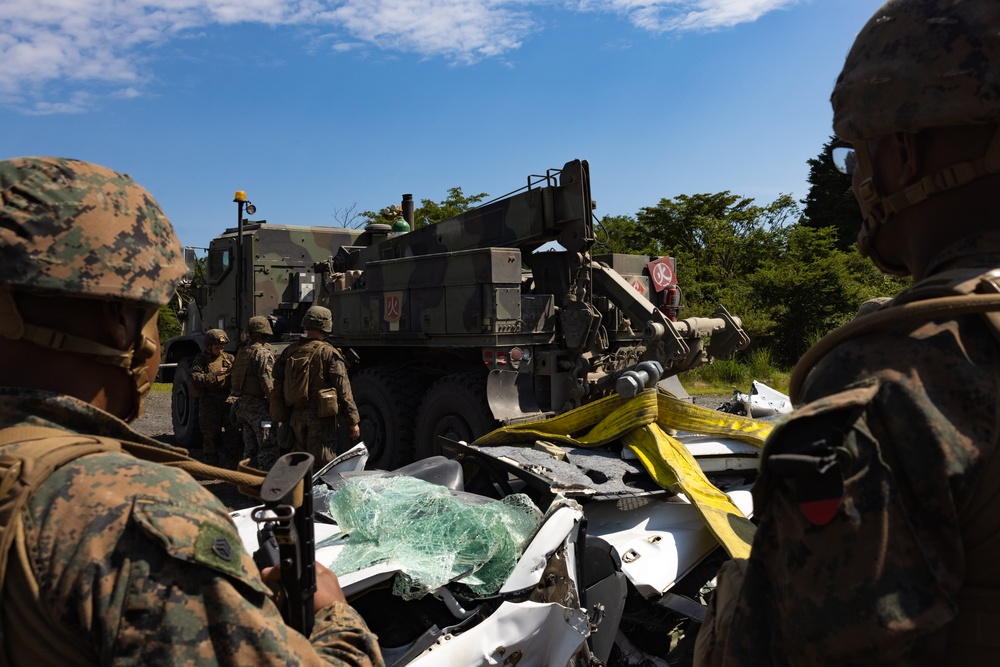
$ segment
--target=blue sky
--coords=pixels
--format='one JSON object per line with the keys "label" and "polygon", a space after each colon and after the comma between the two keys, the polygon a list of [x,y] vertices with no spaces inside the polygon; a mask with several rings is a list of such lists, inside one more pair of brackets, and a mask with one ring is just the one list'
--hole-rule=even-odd
{"label": "blue sky", "polygon": [[440,202],[451,187],[498,196],[524,184],[526,176],[577,158],[589,159],[598,215],[629,214],[677,195],[729,191],[767,203],[783,192],[802,200],[807,192],[808,159],[815,156],[831,133],[830,91],[855,35],[881,0],[285,0],[4,0],[0,5],[0,116],[3,156],[56,155],[89,160],[130,174],[159,200],[185,245],[202,246],[236,218],[233,191],[243,189],[259,210],[253,218],[281,224],[336,225],[336,212],[374,210],[399,202],[401,193]]}

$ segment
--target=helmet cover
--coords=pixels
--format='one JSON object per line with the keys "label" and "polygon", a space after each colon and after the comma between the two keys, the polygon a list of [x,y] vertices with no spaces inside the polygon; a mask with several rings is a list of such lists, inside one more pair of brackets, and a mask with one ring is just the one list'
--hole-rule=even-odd
{"label": "helmet cover", "polygon": [[252,334],[256,333],[261,334],[272,335],[273,331],[269,321],[265,316],[254,316],[249,319],[247,331]]}
{"label": "helmet cover", "polygon": [[834,114],[833,128],[837,136],[852,142],[877,138],[897,132],[916,132],[926,128],[987,123],[1000,119],[1000,2],[976,0],[889,0],[877,11],[859,33],[848,55],[831,97]]}
{"label": "helmet cover", "polygon": [[167,303],[173,295],[175,286],[188,271],[180,244],[171,224],[153,197],[127,175],[87,162],[64,158],[28,157],[0,161],[0,283],[13,287],[81,297],[122,299],[157,306]]}
{"label": "helmet cover", "polygon": [[211,329],[205,332],[204,344],[206,349],[213,345],[229,343],[229,339],[225,331],[218,329]]}
{"label": "helmet cover", "polygon": [[329,309],[321,306],[312,306],[306,312],[302,319],[301,325],[305,329],[316,329],[328,333],[332,332],[332,314]]}

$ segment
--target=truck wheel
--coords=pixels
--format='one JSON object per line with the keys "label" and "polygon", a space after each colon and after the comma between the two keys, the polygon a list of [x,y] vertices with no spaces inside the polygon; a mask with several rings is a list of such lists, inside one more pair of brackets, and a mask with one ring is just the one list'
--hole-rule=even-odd
{"label": "truck wheel", "polygon": [[413,436],[416,408],[421,393],[413,389],[419,385],[414,376],[407,372],[385,367],[374,367],[361,371],[351,380],[352,392],[359,412],[361,437],[369,451],[368,468],[392,470],[412,462],[414,442]]}
{"label": "truck wheel", "polygon": [[202,438],[198,418],[198,399],[193,395],[190,377],[190,366],[191,360],[187,359],[179,363],[175,370],[172,388],[172,421],[175,440],[179,446],[187,448],[196,448],[202,446]]}
{"label": "truck wheel", "polygon": [[496,423],[488,404],[486,390],[486,377],[470,374],[454,374],[437,381],[428,390],[420,406],[416,424],[416,458],[421,459],[440,454],[442,450],[436,440],[440,436],[469,443],[493,429]]}

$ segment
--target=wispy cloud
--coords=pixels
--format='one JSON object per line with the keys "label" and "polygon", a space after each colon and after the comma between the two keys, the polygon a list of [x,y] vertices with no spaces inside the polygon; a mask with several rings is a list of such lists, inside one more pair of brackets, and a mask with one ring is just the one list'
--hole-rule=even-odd
{"label": "wispy cloud", "polygon": [[[63,113],[83,110],[90,101],[78,91],[99,84],[107,89],[106,96],[133,97],[140,95],[151,68],[139,54],[177,37],[188,36],[213,25],[244,23],[321,27],[332,34],[332,54],[364,47],[470,63],[511,52],[540,30],[542,12],[547,9],[612,13],[626,17],[638,28],[656,32],[717,29],[755,20],[769,11],[794,4],[797,0],[123,0],[2,0],[0,8],[0,102],[26,108],[36,113]],[[62,92],[62,102],[41,101],[51,97],[54,89]]]}
{"label": "wispy cloud", "polygon": [[730,27],[743,23],[752,22],[769,12],[796,4],[801,0],[578,0],[576,6],[582,11],[614,12],[627,17],[636,27],[653,32],[694,31],[704,31]]}

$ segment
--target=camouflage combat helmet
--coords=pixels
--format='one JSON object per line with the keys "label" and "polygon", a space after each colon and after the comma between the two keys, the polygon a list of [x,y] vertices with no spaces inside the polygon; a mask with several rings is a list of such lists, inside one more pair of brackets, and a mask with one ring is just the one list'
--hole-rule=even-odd
{"label": "camouflage combat helmet", "polygon": [[[122,368],[134,380],[135,396],[128,420],[141,415],[142,400],[152,384],[145,363],[157,353],[157,309],[171,299],[176,285],[187,272],[180,243],[163,211],[149,193],[127,176],[90,163],[65,158],[33,157],[0,160],[0,336],[13,340],[23,339],[45,348],[85,355],[92,360]],[[122,300],[146,307],[139,338],[128,351],[119,350],[85,338],[24,321],[13,294],[20,291],[61,296]]]}
{"label": "camouflage combat helmet", "polygon": [[222,345],[229,343],[229,339],[225,331],[220,329],[211,329],[205,332],[204,344],[206,349],[213,345],[223,344]]}
{"label": "camouflage combat helmet", "polygon": [[834,112],[834,130],[837,136],[852,143],[857,153],[858,193],[869,212],[858,238],[859,249],[882,269],[893,273],[906,274],[906,267],[888,266],[873,253],[873,239],[880,226],[892,215],[939,192],[958,187],[987,174],[1000,173],[1000,130],[982,158],[950,166],[894,195],[886,196],[873,181],[871,158],[866,141],[900,132],[915,133],[923,129],[988,123],[1000,120],[1000,39],[1000,3],[971,0],[890,0],[874,14],[858,35],[835,86],[831,99]]}
{"label": "camouflage combat helmet", "polygon": [[70,159],[41,157],[0,160],[0,283],[34,291],[102,298],[116,298],[159,306],[167,303],[173,295],[175,286],[188,271],[181,246],[167,217],[152,196],[130,177],[90,163]]}
{"label": "camouflage combat helmet", "polygon": [[265,316],[254,316],[249,319],[247,330],[249,334],[265,334],[269,336],[274,334],[269,321]]}
{"label": "camouflage combat helmet", "polygon": [[321,306],[312,306],[306,312],[301,321],[301,326],[305,329],[317,329],[327,333],[332,332],[332,314],[330,310]]}

